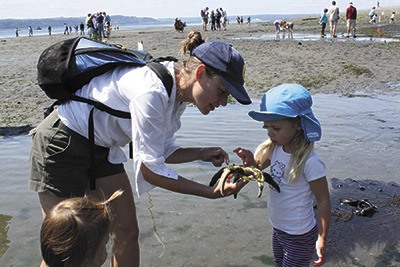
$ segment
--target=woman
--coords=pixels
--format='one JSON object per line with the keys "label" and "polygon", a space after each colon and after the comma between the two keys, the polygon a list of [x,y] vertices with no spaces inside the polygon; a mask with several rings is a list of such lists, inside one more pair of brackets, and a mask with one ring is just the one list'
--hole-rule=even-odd
{"label": "woman", "polygon": [[[29,184],[31,189],[38,192],[43,215],[46,216],[55,205],[66,198],[86,195],[101,199],[103,195],[109,195],[121,188],[125,194],[111,204],[114,218],[111,229],[113,239],[112,258],[113,266],[138,266],[140,261],[138,239],[139,233],[134,200],[131,185],[123,166],[126,157],[121,148],[132,141],[133,145],[133,162],[137,193],[141,194],[157,186],[171,191],[213,199],[222,197],[218,186],[210,187],[185,178],[168,167],[165,163],[182,163],[198,160],[207,161],[218,167],[229,162],[228,154],[220,147],[182,148],[175,145],[175,133],[181,127],[180,118],[188,102],[195,104],[202,114],[206,115],[220,106],[225,106],[230,94],[243,104],[250,104],[251,101],[244,87],[244,59],[231,45],[218,41],[204,42],[199,32],[191,32],[181,48],[182,53],[190,52],[190,58],[180,66],[173,62],[164,63],[174,77],[174,87],[169,97],[161,80],[148,67],[119,67],[95,78],[75,93],[80,96],[97,100],[115,109],[131,112],[132,120],[118,118],[95,109],[93,114],[95,128],[94,132],[96,148],[95,161],[96,190],[88,190],[88,171],[90,163],[90,148],[88,140],[88,118],[92,106],[79,102],[71,101],[62,105],[39,125],[33,139],[31,155],[31,174]],[[225,185],[225,197],[239,192],[247,182],[241,180],[237,183]]]}

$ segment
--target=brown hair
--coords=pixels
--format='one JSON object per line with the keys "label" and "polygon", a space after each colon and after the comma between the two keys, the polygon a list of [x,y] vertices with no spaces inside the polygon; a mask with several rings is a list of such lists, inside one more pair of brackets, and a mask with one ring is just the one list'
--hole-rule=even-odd
{"label": "brown hair", "polygon": [[[193,31],[188,34],[186,39],[182,41],[180,52],[182,54],[186,54],[188,51],[190,55],[189,60],[183,61],[183,68],[181,69],[182,73],[187,75],[192,73],[200,64],[204,64],[196,57],[191,55],[192,51],[197,47],[206,42],[202,37],[201,33],[198,31]],[[214,71],[209,67],[206,64],[206,72],[209,77],[212,77],[216,75],[215,71]]]}
{"label": "brown hair", "polygon": [[93,261],[105,239],[108,238],[110,226],[111,218],[109,203],[113,200],[121,195],[123,191],[117,191],[105,202],[96,201],[87,197],[82,197],[66,199],[55,206],[45,218],[41,228],[40,237],[41,250],[43,259],[49,267],[82,267]]}

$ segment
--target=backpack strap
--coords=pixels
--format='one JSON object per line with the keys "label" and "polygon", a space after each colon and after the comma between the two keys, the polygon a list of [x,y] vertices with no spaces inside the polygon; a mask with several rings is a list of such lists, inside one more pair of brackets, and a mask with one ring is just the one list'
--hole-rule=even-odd
{"label": "backpack strap", "polygon": [[[72,94],[70,97],[70,99],[75,101],[82,102],[92,105],[93,107],[90,112],[89,116],[88,127],[89,148],[90,160],[90,166],[88,171],[88,175],[90,187],[90,190],[96,190],[95,181],[95,147],[94,128],[94,124],[93,113],[95,108],[108,113],[114,116],[127,119],[131,118],[131,114],[127,112],[116,110],[100,102],[93,100],[85,98]],[[146,64],[157,76],[163,83],[167,91],[169,98],[172,92],[173,82],[173,78],[171,74],[165,66],[155,60]],[[129,144],[129,156],[132,160],[133,156],[133,146],[131,141]]]}
{"label": "backpack strap", "polygon": [[131,114],[128,112],[117,110],[110,107],[100,102],[82,97],[72,94],[70,97],[70,99],[76,101],[86,103],[91,105],[100,110],[108,113],[114,116],[122,118],[127,118],[127,119],[131,118]]}
{"label": "backpack strap", "polygon": [[90,166],[88,171],[88,175],[90,186],[90,190],[95,190],[96,186],[95,185],[95,178],[96,180],[95,173],[95,146],[94,129],[94,125],[93,114],[95,107],[93,107],[90,112],[88,122],[88,130],[89,144],[89,148]]}
{"label": "backpack strap", "polygon": [[173,82],[173,78],[171,74],[165,66],[160,63],[160,61],[153,61],[146,64],[146,66],[150,68],[157,76],[163,83],[165,88],[166,88],[169,98],[172,92]]}

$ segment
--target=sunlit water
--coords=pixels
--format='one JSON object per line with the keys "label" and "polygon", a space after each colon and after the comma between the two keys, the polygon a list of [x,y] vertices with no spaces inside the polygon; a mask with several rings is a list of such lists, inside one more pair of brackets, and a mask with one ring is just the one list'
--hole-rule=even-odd
{"label": "sunlit water", "polygon": [[[140,229],[141,258],[142,266],[273,266],[271,246],[271,228],[267,218],[266,203],[268,191],[258,200],[256,183],[251,183],[240,192],[237,199],[229,198],[217,200],[210,200],[168,192],[161,189],[155,189],[150,192],[157,231],[165,246],[165,251],[154,235],[153,224],[149,210],[149,198],[146,194],[136,200]],[[316,143],[316,150],[327,165],[328,178],[375,179],[400,183],[400,178],[398,173],[400,144],[400,85],[392,85],[394,93],[386,94],[350,97],[320,94],[314,96],[314,110],[323,127],[323,139]],[[1,214],[12,216],[8,231],[9,248],[0,259],[0,266],[38,266],[40,255],[38,243],[38,234],[41,222],[40,210],[36,194],[27,189],[30,138],[25,136],[0,138],[0,192]],[[230,153],[231,163],[241,164],[231,150],[239,146],[253,149],[266,138],[266,131],[261,128],[261,124],[250,119],[247,114],[249,110],[257,110],[259,105],[257,100],[252,106],[231,105],[217,110],[207,116],[201,115],[196,108],[188,108],[182,120],[182,127],[177,136],[177,141],[183,146],[220,146]],[[205,163],[196,162],[173,166],[181,175],[207,184],[217,168]],[[352,264],[328,262],[325,266],[375,266],[375,256],[381,255],[382,247],[377,246],[370,249],[359,247],[353,252]],[[132,166],[128,163],[126,167],[130,174]]]}
{"label": "sunlit water", "polygon": [[301,32],[294,32],[293,37],[288,39],[288,34],[286,33],[284,38],[281,32],[279,36],[274,33],[252,34],[245,36],[239,37],[235,37],[232,39],[249,40],[265,40],[272,41],[270,40],[281,41],[310,41],[333,42],[344,42],[355,43],[353,42],[360,43],[380,43],[399,42],[400,39],[396,38],[392,38],[378,37],[377,36],[371,37],[358,35],[356,38],[346,38],[345,33],[339,34],[337,38],[333,38],[328,35],[322,39],[319,32],[309,33],[310,32],[305,33]]}

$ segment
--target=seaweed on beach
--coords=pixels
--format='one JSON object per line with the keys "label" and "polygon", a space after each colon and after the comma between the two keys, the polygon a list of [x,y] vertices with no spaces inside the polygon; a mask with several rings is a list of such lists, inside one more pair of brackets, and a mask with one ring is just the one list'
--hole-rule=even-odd
{"label": "seaweed on beach", "polygon": [[[387,183],[376,180],[360,180],[346,179],[342,180],[332,177],[331,182],[331,194],[332,216],[328,241],[329,255],[330,261],[341,261],[345,262],[353,259],[352,253],[359,247],[368,250],[374,247],[383,245],[386,248],[392,248],[391,254],[384,250],[380,256],[376,257],[377,263],[381,262],[389,257],[391,261],[395,261],[400,262],[394,255],[400,251],[396,248],[400,243],[400,233],[398,225],[400,218],[400,185],[394,182]],[[353,207],[342,204],[343,199],[363,200],[367,200],[377,207],[377,211],[371,216],[358,216]]]}
{"label": "seaweed on beach", "polygon": [[344,64],[343,67],[344,72],[352,74],[358,76],[362,75],[366,75],[368,77],[374,77],[374,76],[373,72],[369,69],[365,67],[361,66],[358,65],[353,63],[354,64]]}

